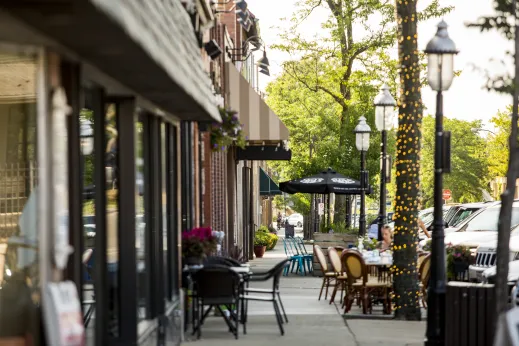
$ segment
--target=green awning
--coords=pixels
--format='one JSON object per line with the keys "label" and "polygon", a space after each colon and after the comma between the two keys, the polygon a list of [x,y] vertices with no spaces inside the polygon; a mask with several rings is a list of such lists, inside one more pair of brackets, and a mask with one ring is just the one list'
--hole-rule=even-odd
{"label": "green awning", "polygon": [[279,187],[265,171],[260,167],[260,195],[281,195],[282,193],[279,189]]}

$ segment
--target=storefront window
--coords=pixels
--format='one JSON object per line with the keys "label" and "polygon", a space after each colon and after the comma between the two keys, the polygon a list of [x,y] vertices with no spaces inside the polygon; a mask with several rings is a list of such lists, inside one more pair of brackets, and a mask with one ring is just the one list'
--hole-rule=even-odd
{"label": "storefront window", "polygon": [[37,180],[38,172],[36,138],[37,133],[36,118],[36,72],[37,68],[36,57],[12,54],[0,53],[0,344],[7,342],[15,343],[30,340],[38,341],[39,325],[37,308],[40,302],[38,263],[38,246],[39,230],[37,226]]}

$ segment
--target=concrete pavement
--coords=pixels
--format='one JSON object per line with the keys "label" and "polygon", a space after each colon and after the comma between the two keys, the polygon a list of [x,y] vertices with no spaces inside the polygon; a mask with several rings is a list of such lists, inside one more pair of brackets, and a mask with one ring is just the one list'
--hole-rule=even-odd
{"label": "concrete pavement", "polygon": [[[189,332],[187,343],[195,343],[199,346],[227,346],[232,343],[241,346],[262,346],[266,344],[281,343],[285,346],[300,345],[347,346],[351,345],[360,346],[383,345],[395,346],[414,345],[423,345],[425,322],[414,322],[398,321],[387,319],[382,320],[360,319],[343,319],[341,307],[324,300],[317,301],[322,279],[310,276],[302,277],[292,274],[281,279],[281,296],[290,322],[284,325],[285,329],[285,335],[281,336],[274,314],[272,304],[260,302],[251,302],[249,306],[249,315],[246,335],[240,330],[239,340],[235,340],[233,335],[229,332],[222,318],[217,316],[208,318],[202,329],[202,336],[200,340],[192,339]],[[276,263],[285,257],[281,238],[279,244],[263,258],[250,261],[252,271],[262,271],[272,267]],[[266,288],[273,284],[272,282],[254,284],[254,287]]]}

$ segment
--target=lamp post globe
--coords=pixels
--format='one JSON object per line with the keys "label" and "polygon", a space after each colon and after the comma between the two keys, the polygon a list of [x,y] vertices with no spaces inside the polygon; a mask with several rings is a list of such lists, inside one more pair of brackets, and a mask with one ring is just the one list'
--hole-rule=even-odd
{"label": "lamp post globe", "polygon": [[382,228],[386,222],[387,215],[386,214],[386,182],[388,176],[387,172],[388,168],[387,155],[387,131],[391,129],[393,125],[393,117],[396,101],[390,93],[389,88],[385,83],[381,88],[379,94],[374,98],[375,114],[375,123],[377,128],[381,133],[381,154],[380,187],[379,213],[378,218],[378,240],[382,240]]}
{"label": "lamp post globe", "polygon": [[447,29],[449,27],[443,19],[438,25],[436,34],[427,44],[425,51],[428,57],[428,74],[427,78],[429,84],[434,91],[444,91],[448,90],[452,83],[454,75],[453,57],[458,53],[454,41],[449,37]]}
{"label": "lamp post globe", "polygon": [[366,123],[366,119],[363,115],[359,119],[359,124],[355,127],[354,132],[356,136],[356,148],[360,151],[361,155],[360,179],[361,189],[361,193],[359,225],[359,236],[364,236],[366,233],[366,225],[365,202],[365,192],[367,189],[368,174],[365,168],[366,153],[369,148],[369,139],[371,130],[370,126]]}
{"label": "lamp post globe", "polygon": [[381,88],[379,94],[375,97],[374,101],[375,111],[375,123],[378,131],[386,131],[391,129],[393,125],[393,119],[394,109],[396,105],[396,101],[390,93],[387,84],[384,84]]}
{"label": "lamp post globe", "polygon": [[425,345],[445,345],[446,297],[446,266],[443,213],[443,173],[449,173],[450,157],[444,157],[444,148],[450,147],[450,133],[443,130],[443,98],[442,91],[448,90],[452,83],[454,75],[453,58],[457,52],[455,44],[448,35],[446,23],[442,20],[438,25],[437,32],[427,45],[425,51],[428,57],[428,82],[432,89],[437,92],[435,124],[434,185],[434,213],[433,230],[431,249],[431,260],[427,316],[427,324]]}
{"label": "lamp post globe", "polygon": [[359,124],[355,127],[354,132],[356,135],[356,145],[357,149],[361,152],[366,152],[369,148],[369,141],[371,130],[370,126],[366,123],[366,119],[363,115],[359,119]]}

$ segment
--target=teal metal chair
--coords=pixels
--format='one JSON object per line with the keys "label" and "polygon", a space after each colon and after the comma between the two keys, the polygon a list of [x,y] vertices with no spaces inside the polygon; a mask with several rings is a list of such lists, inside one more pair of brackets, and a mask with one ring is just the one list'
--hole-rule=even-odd
{"label": "teal metal chair", "polygon": [[304,244],[303,238],[299,237],[294,237],[296,238],[293,238],[296,245],[299,249],[299,253],[303,256],[305,262],[308,268],[308,272],[312,272],[313,270],[313,254],[308,253],[308,252]]}
{"label": "teal metal chair", "polygon": [[299,254],[294,245],[291,238],[283,238],[284,247],[287,258],[291,261],[290,268],[291,269],[285,268],[285,276],[287,276],[288,272],[293,273],[296,268],[296,273],[299,272],[303,275],[306,275],[305,266],[305,261],[303,256]]}

